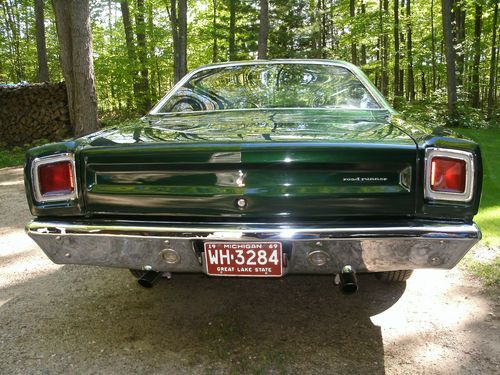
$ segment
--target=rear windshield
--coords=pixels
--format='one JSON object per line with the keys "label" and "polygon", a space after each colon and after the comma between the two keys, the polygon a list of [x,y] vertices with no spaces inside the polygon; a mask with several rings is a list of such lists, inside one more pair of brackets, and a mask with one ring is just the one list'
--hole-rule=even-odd
{"label": "rear windshield", "polygon": [[265,109],[280,108],[336,108],[359,109],[375,109],[380,107],[363,83],[346,68],[331,65],[305,64],[257,64],[255,65],[241,65],[221,67],[200,71],[195,74],[183,85],[174,92],[157,113],[261,108]]}

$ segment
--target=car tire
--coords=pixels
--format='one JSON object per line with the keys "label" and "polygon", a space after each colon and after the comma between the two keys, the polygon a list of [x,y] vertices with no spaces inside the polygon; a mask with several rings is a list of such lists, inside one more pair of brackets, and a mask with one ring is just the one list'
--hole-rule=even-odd
{"label": "car tire", "polygon": [[396,271],[390,271],[377,273],[376,276],[379,280],[387,282],[404,282],[408,280],[412,274],[414,270],[400,270]]}

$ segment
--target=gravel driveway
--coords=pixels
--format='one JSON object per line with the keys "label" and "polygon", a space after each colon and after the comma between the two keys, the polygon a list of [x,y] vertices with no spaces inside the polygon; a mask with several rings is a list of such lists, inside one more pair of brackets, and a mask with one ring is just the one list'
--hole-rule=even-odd
{"label": "gravel driveway", "polygon": [[79,266],[60,266],[51,263],[42,252],[24,233],[23,226],[31,218],[25,202],[21,169],[1,169],[0,176],[0,374],[105,373],[172,373],[238,373],[461,374],[500,374],[500,338],[499,301],[489,298],[481,289],[479,282],[457,268],[450,271],[419,271],[404,285],[387,285],[368,275],[360,277],[360,292],[353,296],[343,296],[332,286],[332,277],[292,276],[281,279],[219,279],[198,275],[175,275],[171,281],[164,279],[153,290],[142,289],[126,270]]}

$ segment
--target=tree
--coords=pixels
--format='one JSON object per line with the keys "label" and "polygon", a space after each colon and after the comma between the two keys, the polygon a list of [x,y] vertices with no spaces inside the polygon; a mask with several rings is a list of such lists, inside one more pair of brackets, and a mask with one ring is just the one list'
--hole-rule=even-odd
{"label": "tree", "polygon": [[[351,43],[351,62],[356,65],[358,64],[357,50],[357,46],[355,41],[354,40],[354,32],[351,30],[352,37],[353,39]],[[355,0],[350,0],[349,4],[349,8],[351,21],[351,29],[352,29],[353,23],[352,23],[354,19],[355,15]]]}
{"label": "tree", "polygon": [[411,0],[406,0],[406,6],[407,28],[406,53],[407,55],[407,97],[409,101],[415,101],[415,81],[414,77],[413,56],[412,34],[411,17]]}
{"label": "tree", "polygon": [[480,108],[480,97],[479,74],[479,70],[481,54],[481,39],[482,23],[481,25],[482,17],[482,5],[476,2],[475,11],[474,48],[474,58],[472,72],[471,104],[475,108]]}
{"label": "tree", "polygon": [[498,1],[494,1],[495,4],[493,16],[492,41],[491,47],[490,64],[489,84],[488,89],[488,97],[487,118],[491,120],[493,112],[495,95],[495,88],[497,68],[497,44],[496,37],[498,17]]}
{"label": "tree", "polygon": [[229,60],[233,61],[236,60],[235,39],[235,35],[236,13],[236,0],[230,0],[230,4],[229,9],[230,9],[229,30]]}
{"label": "tree", "polygon": [[49,72],[48,67],[46,46],[45,29],[44,20],[45,22],[44,11],[44,0],[35,0],[34,6],[35,8],[36,39],[37,48],[38,68],[38,82],[49,82]]}
{"label": "tree", "polygon": [[436,56],[435,37],[434,16],[434,0],[431,0],[430,10],[431,22],[431,54],[432,76],[432,91],[434,92],[436,89]]}
{"label": "tree", "polygon": [[388,74],[387,70],[388,56],[388,39],[387,35],[385,31],[384,22],[384,18],[388,11],[388,0],[379,0],[379,42],[378,40],[379,48],[379,57],[381,65],[380,68],[381,73],[380,80],[380,90],[385,97],[388,93]]}
{"label": "tree", "polygon": [[170,14],[172,35],[174,51],[173,52],[174,62],[174,82],[178,82],[187,72],[187,0],[171,0]]}
{"label": "tree", "polygon": [[393,73],[394,79],[394,96],[398,98],[401,94],[399,90],[400,89],[399,84],[400,60],[400,49],[399,32],[400,34],[399,25],[399,0],[394,0],[394,69]]}
{"label": "tree", "polygon": [[456,61],[457,81],[457,86],[462,86],[464,82],[463,77],[464,73],[465,61],[465,55],[466,19],[466,9],[465,0],[454,0],[452,6],[452,22],[455,27],[454,28],[455,41],[454,45]]}
{"label": "tree", "polygon": [[258,46],[258,59],[267,59],[268,47],[269,20],[268,0],[260,0],[260,15],[259,19],[260,21],[259,25]]}
{"label": "tree", "polygon": [[[124,28],[125,39],[127,52],[129,63],[127,67],[128,71],[132,78],[133,84],[133,97],[136,99],[140,97],[140,88],[137,81],[138,73],[136,67],[137,63],[134,40],[134,33],[132,24],[130,18],[129,4],[128,1],[121,1],[120,5],[122,16],[122,20]],[[132,105],[133,100],[129,100],[129,106]]]}
{"label": "tree", "polygon": [[453,42],[452,21],[452,0],[442,0],[442,11],[444,42],[445,47],[446,63],[447,88],[448,104],[448,114],[452,120],[455,120],[456,116],[457,86],[455,65],[455,51]]}
{"label": "tree", "polygon": [[99,130],[97,112],[97,98],[95,88],[94,73],[92,55],[92,41],[89,16],[89,0],[53,0],[57,31],[60,47],[62,69],[67,89],[70,119],[76,136],[87,134]]}
{"label": "tree", "polygon": [[217,38],[218,40],[217,27],[217,0],[213,0],[213,20],[212,18],[213,26],[213,47],[212,62],[214,63],[218,61],[218,43]]}
{"label": "tree", "polygon": [[145,113],[150,109],[151,105],[149,81],[148,63],[146,39],[145,9],[144,0],[137,0],[136,5],[136,23],[137,49],[138,53],[137,53],[140,65],[140,76],[138,80],[139,95],[138,100],[138,108],[140,112]]}
{"label": "tree", "polygon": [[[367,61],[366,43],[362,43],[361,46],[361,54],[360,63],[361,65],[365,65]],[[363,15],[363,19],[366,12],[366,7],[365,0],[361,0],[361,14]],[[365,26],[363,23],[363,36],[365,36]]]}

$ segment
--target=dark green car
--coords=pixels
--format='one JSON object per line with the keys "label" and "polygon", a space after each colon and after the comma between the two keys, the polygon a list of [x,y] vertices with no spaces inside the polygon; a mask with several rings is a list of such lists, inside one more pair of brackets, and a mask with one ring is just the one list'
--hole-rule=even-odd
{"label": "dark green car", "polygon": [[34,218],[26,231],[55,263],[95,265],[130,268],[144,286],[151,286],[159,276],[179,272],[202,272],[212,276],[280,277],[289,274],[334,274],[345,291],[357,290],[355,272],[375,272],[384,280],[405,281],[415,268],[452,268],[482,236],[472,220],[478,209],[482,180],[480,148],[474,142],[402,120],[360,70],[347,62],[320,60],[273,60],[217,64],[199,68],[187,75],[137,125],[107,129],[81,138],[34,148],[28,152],[25,170],[26,195]]}

